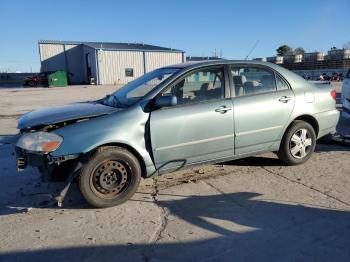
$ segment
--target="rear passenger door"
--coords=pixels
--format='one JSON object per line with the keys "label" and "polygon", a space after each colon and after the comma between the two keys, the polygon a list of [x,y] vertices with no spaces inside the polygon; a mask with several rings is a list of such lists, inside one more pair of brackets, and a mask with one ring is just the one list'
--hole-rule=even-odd
{"label": "rear passenger door", "polygon": [[239,155],[247,153],[260,151],[268,149],[274,143],[281,139],[282,133],[289,119],[294,107],[294,94],[285,79],[267,67],[263,66],[245,65],[238,66],[232,65],[230,69],[235,97],[233,97],[235,129],[235,153]]}

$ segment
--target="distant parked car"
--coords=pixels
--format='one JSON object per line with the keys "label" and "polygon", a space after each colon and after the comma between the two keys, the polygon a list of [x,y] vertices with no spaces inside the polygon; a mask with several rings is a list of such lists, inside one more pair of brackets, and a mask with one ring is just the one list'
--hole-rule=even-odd
{"label": "distant parked car", "polygon": [[322,73],[318,78],[318,80],[323,81],[331,81],[332,79],[332,77],[327,75],[326,73]]}
{"label": "distant parked car", "polygon": [[221,60],[182,64],[165,67],[152,71],[129,83],[114,93],[101,100],[39,110],[28,113],[19,119],[18,126],[20,133],[16,146],[17,166],[20,170],[29,165],[38,167],[44,179],[49,181],[69,173],[70,180],[75,176],[79,176],[79,187],[86,200],[95,207],[106,207],[121,204],[130,198],[136,191],[141,178],[165,173],[199,164],[220,162],[252,156],[264,152],[276,152],[281,161],[289,165],[301,164],[308,160],[314,151],[317,139],[335,131],[340,112],[336,109],[336,94],[330,85],[317,86],[292,72],[274,64],[255,61],[226,61]]}
{"label": "distant parked car", "polygon": [[47,72],[42,72],[38,74],[25,78],[24,81],[23,85],[26,86],[34,87],[41,86],[47,86],[48,84],[48,76],[55,71],[45,71]]}
{"label": "distant parked car", "polygon": [[342,115],[347,118],[350,118],[350,69],[349,69],[344,79],[342,87],[342,94],[341,98],[342,104]]}

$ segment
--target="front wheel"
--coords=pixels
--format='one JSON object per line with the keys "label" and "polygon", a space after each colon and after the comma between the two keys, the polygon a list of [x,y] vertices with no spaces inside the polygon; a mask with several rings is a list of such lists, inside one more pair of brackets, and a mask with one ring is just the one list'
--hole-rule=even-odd
{"label": "front wheel", "polygon": [[316,144],[316,136],[315,132],[313,128],[309,123],[299,120],[294,121],[290,127],[283,136],[278,154],[279,159],[283,162],[289,165],[296,165],[301,164],[307,161],[311,156],[315,148]]}
{"label": "front wheel", "polygon": [[98,149],[87,164],[82,169],[79,179],[79,186],[82,194],[88,203],[95,207],[109,207],[118,205],[130,199],[136,191],[140,182],[141,174],[141,168],[138,160],[133,154],[124,148],[113,146],[106,146]]}
{"label": "front wheel", "polygon": [[38,84],[34,81],[29,81],[28,84],[30,87],[36,87],[37,85]]}

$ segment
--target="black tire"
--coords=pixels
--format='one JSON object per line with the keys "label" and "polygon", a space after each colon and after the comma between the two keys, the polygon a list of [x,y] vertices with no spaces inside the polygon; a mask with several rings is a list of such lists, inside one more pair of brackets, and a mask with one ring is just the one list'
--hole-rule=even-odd
{"label": "black tire", "polygon": [[33,81],[29,81],[28,84],[30,87],[36,87],[37,85],[37,83]]}
{"label": "black tire", "polygon": [[[299,120],[295,120],[297,121],[293,121],[291,125],[283,136],[278,154],[279,159],[283,162],[288,165],[296,165],[301,164],[307,161],[311,156],[314,151],[316,144],[316,135],[313,127],[309,123]],[[293,142],[296,140],[294,136],[298,137],[300,133],[300,137],[303,132],[306,132],[301,130],[306,130],[307,132],[305,136],[306,138],[300,140],[300,144]],[[311,138],[311,145],[310,145],[310,140]],[[304,150],[300,149],[304,147]],[[295,148],[297,150],[291,150]],[[299,152],[297,151],[299,148]]]}
{"label": "black tire", "polygon": [[142,173],[139,161],[137,159],[131,152],[123,148],[115,146],[107,146],[98,149],[94,155],[90,159],[83,167],[79,179],[79,187],[82,194],[88,203],[93,206],[99,208],[115,206],[123,203],[132,197],[136,191],[140,182],[141,174]]}

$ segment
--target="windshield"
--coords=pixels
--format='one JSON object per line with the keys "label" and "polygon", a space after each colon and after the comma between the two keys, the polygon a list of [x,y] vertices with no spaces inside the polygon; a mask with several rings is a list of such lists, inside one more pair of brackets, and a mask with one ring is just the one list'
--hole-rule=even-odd
{"label": "windshield", "polygon": [[138,78],[127,84],[117,91],[103,99],[102,103],[109,106],[118,107],[127,107],[135,103],[145,96],[145,95],[151,91],[158,85],[166,79],[174,74],[180,70],[179,68],[161,68],[150,72]]}

